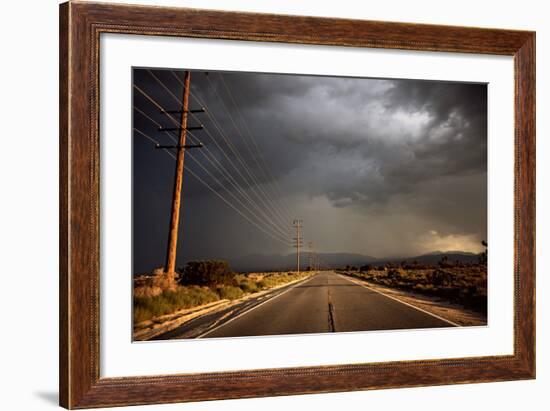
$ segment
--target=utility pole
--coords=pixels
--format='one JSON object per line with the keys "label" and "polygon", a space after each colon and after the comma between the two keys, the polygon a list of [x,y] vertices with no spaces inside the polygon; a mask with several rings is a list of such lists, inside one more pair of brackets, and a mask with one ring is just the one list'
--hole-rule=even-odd
{"label": "utility pole", "polygon": [[309,249],[308,258],[309,271],[314,271],[314,259],[313,242],[309,241],[308,244]]}
{"label": "utility pole", "polygon": [[[191,75],[190,71],[185,71],[182,105],[181,111],[177,110],[173,111],[160,111],[164,114],[175,113],[181,113],[180,127],[176,128],[166,128],[160,127],[158,131],[179,131],[179,137],[178,144],[174,146],[166,146],[156,145],[161,149],[172,148],[176,149],[176,164],[169,231],[168,246],[166,261],[165,272],[170,285],[171,286],[175,285],[177,245],[179,225],[182,186],[184,165],[184,157],[185,149],[202,147],[202,143],[186,146],[186,141],[187,131],[191,129],[195,130],[202,129],[202,126],[189,128],[187,127],[189,108],[189,101],[190,79]],[[204,108],[200,110],[194,110],[191,112],[203,112]]]}
{"label": "utility pole", "polygon": [[302,220],[297,219],[293,221],[293,225],[296,231],[296,236],[294,239],[294,243],[295,241],[294,247],[296,248],[297,256],[297,273],[300,274],[300,248],[302,244],[301,233],[302,224]]}
{"label": "utility pole", "polygon": [[320,269],[319,265],[320,265],[319,261],[319,257],[317,252],[315,252],[314,255],[314,263],[315,271],[319,271]]}

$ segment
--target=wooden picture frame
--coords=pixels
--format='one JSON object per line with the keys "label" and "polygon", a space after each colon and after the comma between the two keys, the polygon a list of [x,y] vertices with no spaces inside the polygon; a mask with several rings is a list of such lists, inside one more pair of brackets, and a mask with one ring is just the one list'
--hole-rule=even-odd
{"label": "wooden picture frame", "polygon": [[[67,408],[83,408],[330,392],[527,379],[535,378],[535,32],[352,20],[198,10],[194,9],[70,2],[60,5],[60,404]],[[445,52],[477,53],[513,56],[515,76],[515,133],[514,354],[503,356],[307,367],[171,375],[148,377],[100,378],[99,365],[99,120],[99,53],[101,33],[123,33],[127,34],[277,42]]]}

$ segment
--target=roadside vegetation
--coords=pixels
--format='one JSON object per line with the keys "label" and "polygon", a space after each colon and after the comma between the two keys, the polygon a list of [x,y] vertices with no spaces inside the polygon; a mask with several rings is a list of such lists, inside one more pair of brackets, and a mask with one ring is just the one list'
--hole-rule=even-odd
{"label": "roadside vegetation", "polygon": [[299,274],[295,272],[244,273],[236,273],[231,270],[227,262],[214,260],[203,260],[201,261],[190,261],[182,268],[178,270],[178,283],[174,286],[168,286],[162,269],[158,269],[151,275],[138,276],[134,281],[134,324],[153,319],[160,316],[222,300],[235,300],[251,294],[286,284],[309,276],[311,272],[303,272]]}
{"label": "roadside vegetation", "polygon": [[456,303],[485,315],[487,314],[487,267],[486,252],[480,256],[479,262],[473,263],[451,262],[445,257],[436,265],[423,265],[416,262],[409,262],[405,261],[399,264],[367,265],[360,267],[346,267],[338,272],[376,284],[437,297],[451,302]]}

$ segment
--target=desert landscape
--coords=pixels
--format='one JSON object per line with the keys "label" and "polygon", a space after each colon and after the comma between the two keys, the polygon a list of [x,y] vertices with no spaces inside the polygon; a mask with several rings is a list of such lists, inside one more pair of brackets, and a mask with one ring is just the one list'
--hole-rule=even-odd
{"label": "desert landscape", "polygon": [[138,341],[196,338],[218,338],[340,332],[366,332],[487,325],[487,84],[476,83],[237,72],[137,68],[133,69],[133,302],[133,340]]}

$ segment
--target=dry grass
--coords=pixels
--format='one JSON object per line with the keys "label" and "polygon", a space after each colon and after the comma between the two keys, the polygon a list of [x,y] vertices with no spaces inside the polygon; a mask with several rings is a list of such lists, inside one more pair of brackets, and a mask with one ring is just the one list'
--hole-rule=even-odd
{"label": "dry grass", "polygon": [[156,317],[174,312],[185,308],[189,308],[219,300],[220,296],[208,287],[188,286],[179,286],[173,291],[165,291],[158,295],[154,296],[134,296],[134,323],[138,323]]}
{"label": "dry grass", "polygon": [[274,272],[272,273],[260,273],[240,274],[235,277],[235,280],[240,288],[245,292],[255,292],[271,288],[307,277],[312,273],[308,272],[302,272],[299,274],[296,272]]}

